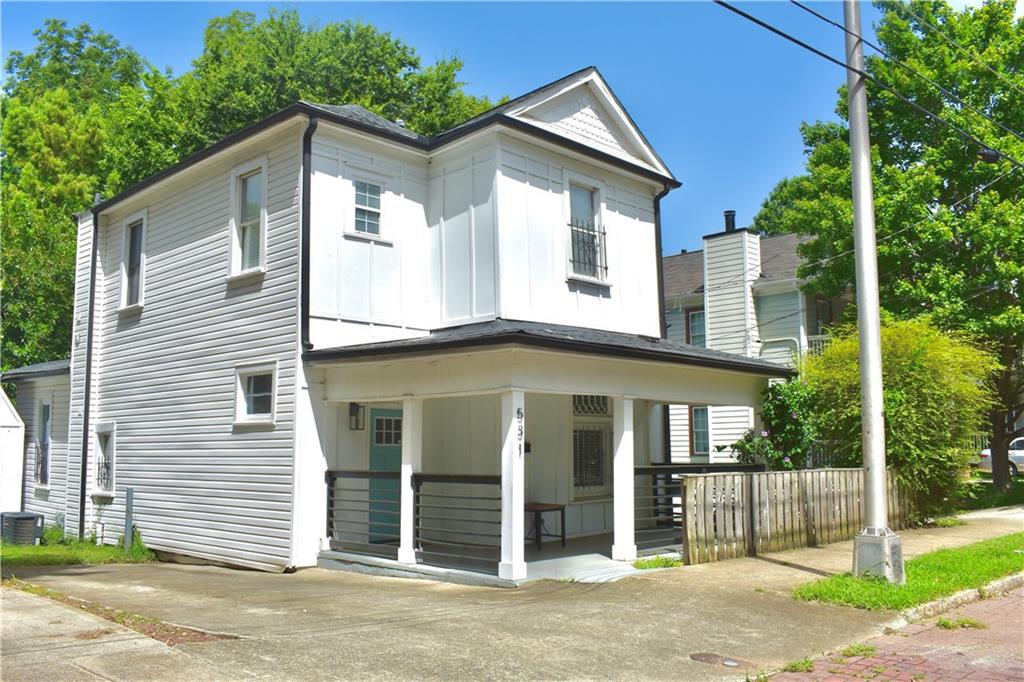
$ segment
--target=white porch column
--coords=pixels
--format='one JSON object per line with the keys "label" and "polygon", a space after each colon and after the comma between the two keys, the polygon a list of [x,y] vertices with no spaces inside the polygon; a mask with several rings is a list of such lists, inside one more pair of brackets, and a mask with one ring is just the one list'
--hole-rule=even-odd
{"label": "white porch column", "polygon": [[634,561],[637,555],[635,539],[634,474],[634,419],[633,400],[629,398],[615,397],[613,401],[613,440],[614,444],[613,467],[613,489],[614,533],[612,556],[613,560]]}
{"label": "white porch column", "polygon": [[499,565],[499,578],[517,580],[526,578],[524,510],[524,480],[525,476],[524,461],[525,401],[523,392],[514,390],[501,395],[501,424],[502,434],[501,467],[501,517],[502,521],[501,544],[501,557]]}
{"label": "white porch column", "polygon": [[404,399],[401,406],[403,411],[400,480],[400,544],[397,558],[400,563],[416,564],[416,557],[414,541],[414,493],[412,475],[421,471],[422,463],[422,445],[423,403],[422,399]]}

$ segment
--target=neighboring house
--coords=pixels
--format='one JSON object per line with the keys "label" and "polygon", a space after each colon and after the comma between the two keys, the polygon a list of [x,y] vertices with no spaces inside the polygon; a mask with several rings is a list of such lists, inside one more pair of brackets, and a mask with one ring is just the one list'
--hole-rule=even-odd
{"label": "neighboring house", "polygon": [[[734,211],[726,211],[724,230],[703,237],[704,250],[677,254],[663,258],[665,311],[668,336],[670,340],[765,360],[792,368],[799,354],[819,351],[827,341],[826,328],[838,320],[845,304],[842,298],[830,299],[802,291],[803,281],[796,276],[801,260],[796,247],[807,238],[790,235],[762,236],[746,228],[736,229]],[[669,442],[672,462],[726,462],[735,459],[730,446],[755,424],[755,411],[748,406],[715,406],[692,404],[669,407]]]}
{"label": "neighboring house", "polygon": [[490,551],[482,566],[512,580],[526,577],[527,501],[565,505],[564,528],[557,513],[546,516],[548,530],[573,536],[604,535],[613,558],[630,560],[636,553],[637,478],[633,467],[666,460],[660,406],[671,403],[755,406],[769,378],[789,374],[783,367],[754,358],[665,341],[660,302],[659,199],[678,184],[596,70],[588,67],[428,139],[358,107],[296,103],[80,215],[73,336],[69,375],[27,368],[7,373],[29,433],[24,504],[74,533],[96,531],[102,543],[116,542],[123,524],[126,487],[134,488],[134,518],[147,545],[160,551],[270,570],[375,554],[394,565],[444,563],[456,554]]}

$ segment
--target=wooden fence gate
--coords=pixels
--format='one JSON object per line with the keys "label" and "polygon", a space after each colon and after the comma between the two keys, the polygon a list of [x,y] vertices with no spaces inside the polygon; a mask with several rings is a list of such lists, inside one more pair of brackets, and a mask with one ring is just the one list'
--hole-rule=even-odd
{"label": "wooden fence gate", "polygon": [[[861,528],[864,514],[863,469],[816,469],[787,472],[719,473],[681,476],[682,555],[685,563],[695,564],[830,543],[852,539]],[[909,502],[890,478],[888,484],[890,527],[900,529],[906,527]]]}

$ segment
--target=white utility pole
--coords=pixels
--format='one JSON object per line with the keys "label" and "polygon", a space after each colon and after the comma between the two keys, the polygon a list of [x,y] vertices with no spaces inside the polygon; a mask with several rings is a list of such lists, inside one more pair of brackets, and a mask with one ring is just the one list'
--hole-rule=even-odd
{"label": "white utility pole", "polygon": [[884,424],[878,276],[869,133],[867,111],[866,79],[858,72],[864,72],[864,61],[861,28],[859,0],[844,0],[846,63],[852,70],[847,69],[849,127],[852,165],[852,188],[861,389],[862,437],[865,501],[865,525],[855,537],[853,567],[854,575],[873,574],[901,584],[905,582],[901,541],[888,525],[886,460]]}

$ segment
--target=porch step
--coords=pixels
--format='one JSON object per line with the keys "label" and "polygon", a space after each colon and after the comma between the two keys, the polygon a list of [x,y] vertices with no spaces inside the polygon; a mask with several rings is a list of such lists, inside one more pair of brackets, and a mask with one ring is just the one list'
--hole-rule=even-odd
{"label": "porch step", "polygon": [[423,564],[406,564],[390,559],[338,551],[321,551],[318,556],[317,567],[329,570],[340,570],[372,575],[430,580],[475,586],[513,588],[525,582],[502,579],[494,575],[466,570],[439,567]]}

